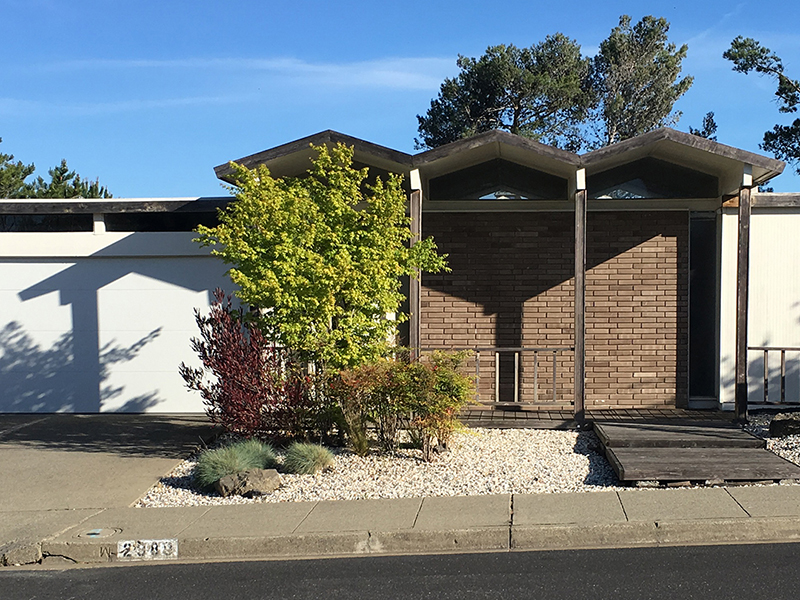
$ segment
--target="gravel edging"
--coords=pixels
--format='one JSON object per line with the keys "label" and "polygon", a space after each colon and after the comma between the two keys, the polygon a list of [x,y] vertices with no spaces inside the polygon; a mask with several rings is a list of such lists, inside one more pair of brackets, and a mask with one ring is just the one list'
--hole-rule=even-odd
{"label": "gravel edging", "polygon": [[623,489],[600,449],[600,442],[592,431],[578,432],[532,429],[497,429],[473,428],[454,434],[451,451],[441,455],[432,463],[422,462],[419,450],[401,450],[391,455],[372,454],[362,458],[345,449],[334,449],[335,463],[333,468],[315,475],[281,475],[284,484],[280,489],[266,496],[251,499],[235,496],[224,498],[215,493],[203,493],[192,485],[191,474],[196,460],[191,458],[181,463],[142,496],[135,507],[148,507],[245,504],[265,502],[309,501],[528,493],[585,492]]}
{"label": "gravel edging", "polygon": [[[391,455],[377,454],[361,457],[346,449],[334,448],[335,467],[315,475],[282,474],[283,487],[268,495],[255,498],[236,496],[224,498],[214,492],[204,492],[193,486],[192,473],[196,461],[194,457],[185,460],[153,486],[135,503],[135,507],[203,506],[287,502],[503,494],[557,493],[630,490],[635,489],[620,483],[602,452],[600,441],[592,431],[579,432],[536,429],[502,429],[472,428],[453,434],[452,451],[441,455],[432,463],[422,462],[420,450],[401,450]],[[768,428],[774,412],[751,413],[745,430],[766,440],[767,449],[800,466],[800,435],[776,439],[770,438]]]}
{"label": "gravel edging", "polygon": [[796,464],[800,465],[800,435],[787,436],[783,438],[771,438],[769,432],[769,425],[772,419],[779,412],[756,412],[750,414],[748,423],[743,429],[766,441],[766,448],[779,456],[788,460]]}

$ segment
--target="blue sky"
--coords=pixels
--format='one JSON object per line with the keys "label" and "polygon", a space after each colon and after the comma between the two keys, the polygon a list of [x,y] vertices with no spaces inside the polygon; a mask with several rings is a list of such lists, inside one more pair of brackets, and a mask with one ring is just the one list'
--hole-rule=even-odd
{"label": "blue sky", "polygon": [[[0,0],[0,138],[0,151],[37,165],[40,175],[63,158],[84,177],[98,178],[117,197],[157,197],[225,195],[212,171],[216,165],[329,128],[412,153],[418,114],[425,113],[443,78],[457,74],[456,55],[479,56],[490,45],[505,43],[528,46],[558,31],[576,40],[591,55],[624,13],[636,20],[647,14],[664,17],[671,23],[670,40],[690,46],[683,72],[695,76],[695,84],[676,107],[684,113],[676,128],[699,127],[706,111],[715,111],[720,142],[757,152],[764,131],[795,117],[778,113],[773,97],[775,85],[767,79],[734,73],[721,55],[737,34],[756,38],[783,58],[788,76],[800,79],[800,4],[795,0],[764,2],[682,1],[619,2],[461,1],[350,2],[285,1],[253,2],[74,0]],[[800,191],[800,179],[789,169],[772,183],[777,191]]]}

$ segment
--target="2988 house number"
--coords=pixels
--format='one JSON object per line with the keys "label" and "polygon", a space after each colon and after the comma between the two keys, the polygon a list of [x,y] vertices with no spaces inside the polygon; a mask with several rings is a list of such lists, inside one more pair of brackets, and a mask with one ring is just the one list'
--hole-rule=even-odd
{"label": "2988 house number", "polygon": [[178,559],[178,539],[168,539],[166,540],[126,540],[118,542],[117,555],[117,560],[157,560]]}

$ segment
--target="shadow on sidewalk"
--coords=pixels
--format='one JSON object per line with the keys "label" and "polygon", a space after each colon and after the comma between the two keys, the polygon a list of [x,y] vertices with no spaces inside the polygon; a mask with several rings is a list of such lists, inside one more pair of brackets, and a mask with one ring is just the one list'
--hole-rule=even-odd
{"label": "shadow on sidewalk", "polygon": [[111,453],[136,457],[160,457],[171,458],[179,454],[188,454],[200,445],[211,440],[217,431],[204,414],[169,415],[165,414],[102,414],[84,415],[66,414],[45,415],[39,414],[17,415],[0,415],[0,449],[4,446],[28,447],[50,450]]}

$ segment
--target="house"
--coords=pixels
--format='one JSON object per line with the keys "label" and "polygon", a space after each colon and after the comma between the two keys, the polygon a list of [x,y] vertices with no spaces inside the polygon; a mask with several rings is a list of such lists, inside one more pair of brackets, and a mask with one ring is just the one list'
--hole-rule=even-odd
{"label": "house", "polygon": [[[371,175],[404,174],[414,232],[434,238],[453,271],[406,282],[411,318],[404,336],[420,353],[439,348],[473,348],[480,402],[501,407],[570,407],[580,416],[585,408],[735,408],[741,413],[750,403],[800,400],[800,282],[793,232],[800,223],[800,195],[762,194],[750,190],[782,172],[783,162],[669,129],[661,129],[581,156],[497,130],[414,155],[410,155],[329,130],[235,161],[248,167],[265,164],[275,176],[300,175],[308,168],[313,145],[342,142],[353,147],[356,164],[369,167]],[[0,411],[201,410],[199,400],[185,393],[175,368],[190,357],[187,340],[194,334],[191,307],[207,307],[209,289],[226,285],[223,266],[191,242],[191,228],[210,219],[225,199],[0,202],[0,215],[12,223],[0,237],[0,270],[3,274],[5,315],[0,323],[0,378],[13,383],[0,399]],[[232,174],[227,163],[214,169],[223,181]]]}

